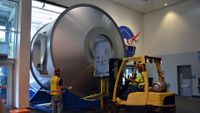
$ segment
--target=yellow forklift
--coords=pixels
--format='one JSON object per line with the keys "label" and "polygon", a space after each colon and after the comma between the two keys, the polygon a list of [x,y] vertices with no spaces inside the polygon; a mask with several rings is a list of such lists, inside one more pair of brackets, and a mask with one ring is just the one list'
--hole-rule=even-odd
{"label": "yellow forklift", "polygon": [[[176,112],[175,99],[175,93],[168,90],[164,79],[164,76],[161,69],[161,58],[146,56],[143,56],[139,57],[134,57],[119,59],[110,59],[110,65],[109,80],[105,79],[101,81],[101,90],[102,98],[102,102],[101,106],[108,109],[109,113],[118,113],[120,108],[121,109],[129,109],[133,111],[137,109],[141,109],[145,111],[147,113],[174,113]],[[143,66],[143,72],[142,76],[143,76],[144,87],[142,91],[132,92],[128,94],[127,98],[123,98],[122,96],[124,92],[127,88],[127,84],[125,84],[125,80],[124,72],[128,66],[132,67],[134,68],[136,63],[141,63],[139,64]],[[154,83],[152,83],[152,78],[150,78],[148,73],[147,66],[148,63],[152,64],[154,63],[156,67],[158,77],[158,81]],[[108,102],[103,102],[103,98],[106,98],[107,93],[112,102],[111,103],[113,104],[108,104]]]}

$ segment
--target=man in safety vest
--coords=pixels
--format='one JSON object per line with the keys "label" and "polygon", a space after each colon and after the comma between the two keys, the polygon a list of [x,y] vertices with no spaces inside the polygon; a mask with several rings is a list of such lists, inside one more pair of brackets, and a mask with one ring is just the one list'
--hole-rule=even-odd
{"label": "man in safety vest", "polygon": [[0,113],[5,113],[2,100],[0,98]]}
{"label": "man in safety vest", "polygon": [[130,85],[126,91],[125,90],[124,97],[122,98],[126,98],[130,92],[132,92],[143,91],[144,89],[144,81],[143,72],[143,68],[142,64],[137,64],[136,67],[138,70],[138,71],[137,75],[135,75],[136,73],[135,72],[137,71],[134,71],[133,76],[136,76],[136,78],[135,79],[129,78],[128,79],[130,82],[131,80],[131,87]]}
{"label": "man in safety vest", "polygon": [[64,89],[62,81],[60,77],[60,69],[56,68],[54,72],[55,75],[52,77],[51,82],[51,91],[50,93],[52,97],[51,105],[52,103],[52,113],[62,113],[63,109],[63,103],[62,92],[63,94],[62,90]]}

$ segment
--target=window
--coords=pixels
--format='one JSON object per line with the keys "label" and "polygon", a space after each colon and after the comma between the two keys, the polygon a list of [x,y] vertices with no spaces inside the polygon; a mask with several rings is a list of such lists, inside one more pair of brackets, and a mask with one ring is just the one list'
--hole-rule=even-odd
{"label": "window", "polygon": [[9,58],[14,58],[15,56],[15,42],[18,31],[17,32],[17,27],[18,9],[18,2],[15,0],[1,0],[0,3],[0,55],[4,55],[8,57]]}
{"label": "window", "polygon": [[0,66],[0,99],[2,99],[3,103],[6,104],[7,102],[7,79],[8,75],[7,77],[8,73],[8,68],[4,66]]}
{"label": "window", "polygon": [[[5,42],[6,41],[5,36],[5,32],[1,31],[0,32],[0,42]],[[5,26],[0,26],[0,29],[5,29]]]}
{"label": "window", "polygon": [[58,17],[65,9],[66,8],[56,6],[46,3],[33,0],[32,3],[32,17],[31,21],[32,19],[31,26],[31,37],[35,36],[34,35],[39,29],[40,28],[46,24],[50,23],[58,18]]}

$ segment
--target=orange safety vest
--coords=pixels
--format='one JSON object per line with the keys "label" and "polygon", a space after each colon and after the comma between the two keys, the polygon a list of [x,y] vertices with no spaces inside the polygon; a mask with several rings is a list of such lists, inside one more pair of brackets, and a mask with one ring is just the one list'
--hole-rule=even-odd
{"label": "orange safety vest", "polygon": [[49,94],[54,95],[62,95],[62,92],[61,87],[63,87],[59,85],[60,77],[56,76],[53,76],[51,80],[51,93]]}

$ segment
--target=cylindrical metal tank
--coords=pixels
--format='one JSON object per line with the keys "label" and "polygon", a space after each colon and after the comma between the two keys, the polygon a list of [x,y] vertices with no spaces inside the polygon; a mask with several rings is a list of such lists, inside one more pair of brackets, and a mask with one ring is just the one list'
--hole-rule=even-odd
{"label": "cylindrical metal tank", "polygon": [[163,92],[167,91],[167,84],[164,82],[155,82],[157,83],[153,83],[152,87],[152,91],[157,92]]}
{"label": "cylindrical metal tank", "polygon": [[44,26],[35,34],[33,39],[31,43],[31,73],[36,82],[42,87],[49,90],[50,79],[54,74],[54,67],[60,68],[61,72],[61,77],[66,87],[67,86],[71,86],[73,87],[71,91],[76,95],[81,97],[85,96],[89,94],[97,88],[99,83],[98,79],[94,77],[95,61],[95,48],[98,40],[103,40],[108,42],[111,49],[108,56],[111,58],[124,58],[124,45],[119,32],[118,27],[114,21],[106,12],[99,8],[95,6],[86,4],[79,4],[69,8],[60,15],[57,20],[49,24]]}

